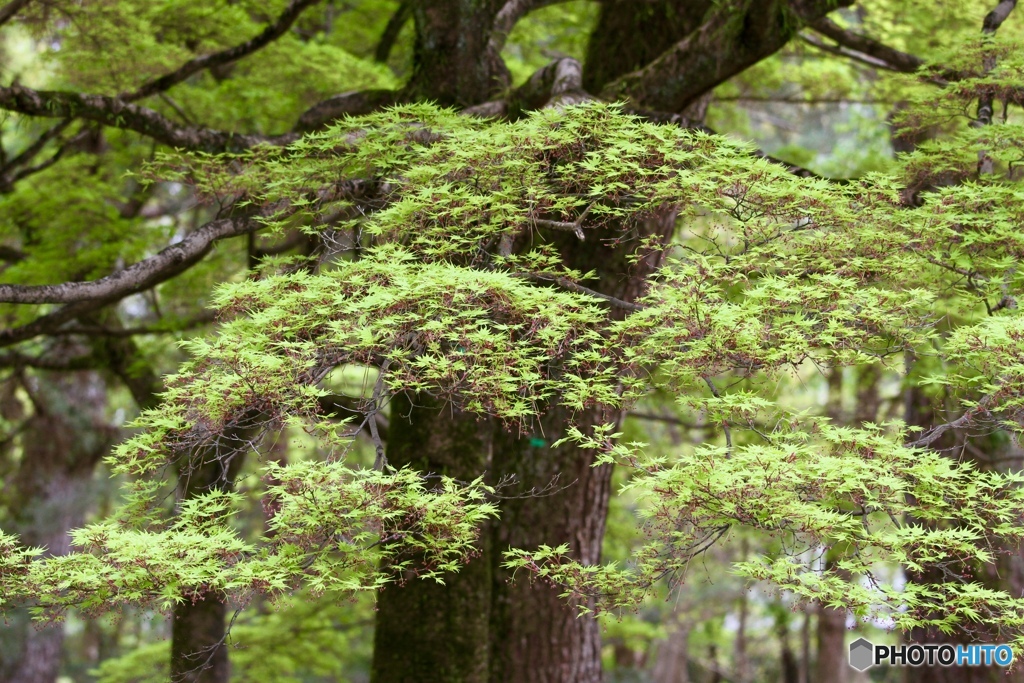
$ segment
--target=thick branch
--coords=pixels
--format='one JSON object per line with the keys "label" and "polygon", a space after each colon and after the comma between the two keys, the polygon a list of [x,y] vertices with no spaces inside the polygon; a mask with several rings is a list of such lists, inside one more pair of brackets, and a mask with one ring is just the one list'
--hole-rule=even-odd
{"label": "thick branch", "polygon": [[983,23],[983,34],[994,34],[1005,20],[1006,20],[1017,4],[1017,0],[1001,0],[997,6],[985,16]]}
{"label": "thick branch", "polygon": [[124,327],[120,325],[100,325],[96,324],[68,326],[50,333],[50,336],[76,336],[122,338],[144,335],[171,334],[190,330],[216,322],[216,314],[212,311],[206,311],[191,319],[183,321],[175,325],[156,325],[132,327]]}
{"label": "thick branch", "polygon": [[509,114],[514,117],[522,112],[544,108],[571,105],[594,99],[592,95],[585,92],[582,85],[582,67],[576,59],[566,57],[557,59],[536,71],[527,82],[514,91]]}
{"label": "thick branch", "polygon": [[[1015,7],[1017,0],[1001,0],[997,6],[985,16],[983,23],[983,34],[987,36],[993,35],[1009,15]],[[993,96],[991,92],[985,92],[979,99],[977,114],[975,125],[983,126],[991,124],[993,112]],[[979,158],[979,171],[984,172],[991,172],[991,161],[983,152]],[[984,60],[984,67],[987,73],[995,67],[995,61],[993,57],[989,57]]]}
{"label": "thick branch", "polygon": [[79,371],[100,369],[103,361],[94,354],[77,355],[65,357],[54,357],[45,355],[39,356],[33,356],[16,351],[0,352],[0,368],[32,368],[44,370],[63,371]]}
{"label": "thick branch", "polygon": [[274,137],[230,133],[206,128],[184,127],[175,124],[158,112],[114,97],[58,91],[39,91],[15,85],[10,87],[0,87],[0,108],[32,116],[72,119],[77,118],[94,121],[108,126],[136,132],[172,147],[212,152],[237,151],[249,148],[261,143],[286,144],[298,138],[297,133]]}
{"label": "thick branch", "polygon": [[606,86],[601,93],[602,99],[614,100],[629,98],[636,106],[663,111],[679,112],[709,90],[782,48],[798,31],[800,27],[817,21],[836,8],[852,4],[852,0],[794,0],[790,2],[773,0],[762,2],[746,2],[739,17],[734,3],[724,3],[710,13],[706,22],[645,67],[621,77]]}
{"label": "thick branch", "polygon": [[220,219],[207,224],[177,243],[166,248],[157,254],[110,275],[94,281],[64,283],[56,285],[27,286],[17,285],[0,285],[0,302],[25,304],[76,303],[90,301],[112,301],[149,288],[181,272],[202,258],[216,240],[247,233],[259,226],[250,221],[241,219]]}
{"label": "thick branch", "polygon": [[322,0],[292,0],[275,22],[267,26],[265,30],[255,37],[243,43],[219,52],[190,60],[173,72],[147,82],[131,93],[124,93],[119,97],[124,103],[147,97],[167,90],[199,71],[223,65],[237,60],[262,48],[286,33],[303,11]]}

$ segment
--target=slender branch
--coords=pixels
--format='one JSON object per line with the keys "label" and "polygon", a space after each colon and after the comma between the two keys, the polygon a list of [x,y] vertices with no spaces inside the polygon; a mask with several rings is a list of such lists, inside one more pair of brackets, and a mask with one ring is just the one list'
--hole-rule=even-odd
{"label": "slender branch", "polygon": [[716,425],[708,424],[699,424],[683,420],[677,417],[662,415],[654,413],[634,411],[629,411],[626,416],[641,420],[660,422],[676,425],[688,429],[703,430],[714,429]]}
{"label": "slender branch", "polygon": [[906,73],[913,73],[919,70],[925,64],[924,60],[910,54],[892,48],[872,38],[844,29],[829,18],[825,17],[811,24],[811,28],[834,41],[840,45],[877,60],[885,65],[883,68]]}
{"label": "slender branch", "polygon": [[531,281],[541,283],[553,283],[562,288],[576,293],[583,294],[601,299],[615,307],[634,312],[643,310],[647,307],[640,304],[625,301],[578,284],[564,277],[546,277],[530,273],[511,273],[515,277],[523,277]]}
{"label": "slender branch", "polygon": [[593,207],[596,202],[592,202],[581,214],[574,222],[557,221],[544,219],[531,218],[532,224],[538,227],[543,227],[560,231],[571,232],[581,241],[585,240],[585,236],[582,227],[582,223]]}
{"label": "slender branch", "polygon": [[961,428],[970,425],[973,419],[979,414],[988,412],[988,408],[996,398],[996,391],[983,397],[976,406],[968,410],[959,418],[953,421],[935,427],[926,432],[924,436],[914,441],[904,444],[909,447],[927,447],[942,436],[947,430]]}
{"label": "slender branch", "polygon": [[805,33],[800,33],[800,39],[816,48],[829,53],[856,61],[871,67],[902,73],[905,73],[905,71],[882,59],[863,53],[840,46],[833,46],[826,43],[814,35]]}
{"label": "slender branch", "polygon": [[384,387],[384,380],[390,364],[390,358],[387,358],[378,372],[378,375],[372,394],[372,412],[367,416],[371,437],[374,443],[376,452],[374,465],[374,469],[381,472],[387,464],[385,453],[385,449],[380,437],[377,426],[377,416],[380,412],[382,405],[381,401]]}
{"label": "slender branch", "polygon": [[147,97],[167,90],[198,72],[233,62],[258,50],[285,34],[305,9],[320,2],[322,0],[292,0],[279,17],[254,38],[235,46],[210,55],[195,58],[185,63],[176,70],[145,83],[133,92],[122,93],[119,98],[126,103]]}
{"label": "slender branch", "polygon": [[375,51],[375,61],[382,63],[387,62],[391,52],[403,27],[412,15],[412,0],[402,0],[402,1],[395,13],[391,16],[382,34]]}

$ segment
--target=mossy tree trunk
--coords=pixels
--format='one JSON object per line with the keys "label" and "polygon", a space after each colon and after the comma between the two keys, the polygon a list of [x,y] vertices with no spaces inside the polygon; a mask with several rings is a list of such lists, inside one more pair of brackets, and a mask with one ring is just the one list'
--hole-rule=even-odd
{"label": "mossy tree trunk", "polygon": [[[444,576],[444,586],[432,580],[420,580],[411,572],[378,593],[378,615],[374,641],[372,680],[392,683],[415,683],[426,681],[449,683],[485,683],[488,679],[492,569],[488,561],[491,548],[487,529],[483,529],[479,546],[480,556],[466,564],[459,573]],[[428,397],[397,395],[392,399],[387,456],[389,465],[398,468],[410,466],[422,472],[450,476],[460,480],[472,480],[490,467],[492,421],[458,411]]]}

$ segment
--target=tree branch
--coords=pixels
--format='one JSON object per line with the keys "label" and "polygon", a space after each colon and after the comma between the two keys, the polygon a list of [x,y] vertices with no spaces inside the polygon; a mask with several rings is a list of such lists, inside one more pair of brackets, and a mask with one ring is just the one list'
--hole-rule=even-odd
{"label": "tree branch", "polygon": [[111,301],[149,288],[183,271],[203,257],[216,240],[243,234],[261,226],[247,219],[221,219],[209,223],[187,236],[182,241],[167,247],[153,256],[138,262],[120,271],[94,281],[64,283],[56,285],[25,286],[19,285],[0,285],[0,303],[36,304],[59,303],[75,303],[100,300]]}
{"label": "tree branch", "polygon": [[189,330],[216,322],[216,314],[212,311],[205,311],[191,319],[183,321],[177,325],[157,325],[130,327],[116,326],[108,326],[95,324],[89,325],[78,325],[67,327],[51,332],[49,336],[73,336],[78,335],[92,337],[124,338],[142,335],[170,334]]}
{"label": "tree branch", "polygon": [[[983,35],[990,36],[994,34],[1016,6],[1017,0],[1001,0],[997,6],[987,14],[983,21]],[[983,126],[991,124],[993,112],[993,95],[990,91],[983,94],[979,97],[976,125]],[[991,172],[991,160],[983,152],[979,158],[979,165],[981,172]],[[995,57],[986,57],[983,65],[987,73],[995,67]]]}
{"label": "tree branch", "polygon": [[294,133],[273,137],[258,135],[233,133],[204,128],[178,126],[158,112],[114,97],[58,91],[38,91],[18,85],[7,87],[0,86],[0,108],[32,116],[69,119],[78,118],[94,121],[112,127],[136,132],[172,147],[211,152],[240,151],[262,143],[275,144],[286,144],[297,139],[298,135]]}
{"label": "tree branch", "polygon": [[412,15],[412,4],[411,0],[402,0],[402,1],[395,13],[391,16],[382,34],[375,51],[375,61],[383,63],[388,61],[392,49],[401,31],[405,24]]}
{"label": "tree branch", "polygon": [[488,54],[496,58],[500,56],[508,37],[520,19],[529,13],[537,9],[562,2],[567,0],[507,0],[495,17],[487,48]]}
{"label": "tree branch", "polygon": [[853,0],[767,0],[745,3],[742,16],[738,16],[735,3],[723,3],[710,13],[706,22],[647,65],[608,84],[600,93],[601,99],[612,100],[627,98],[636,106],[662,111],[679,112],[709,90],[782,48],[798,31],[800,27],[817,21],[836,8],[852,4]]}
{"label": "tree branch", "polygon": [[314,105],[301,115],[295,127],[295,131],[304,132],[313,131],[330,122],[346,115],[356,116],[370,113],[379,109],[399,103],[398,93],[392,90],[378,89],[370,89],[361,91],[353,91],[333,96]]}
{"label": "tree branch", "polygon": [[545,277],[541,275],[530,273],[510,273],[514,277],[522,277],[533,282],[553,284],[572,292],[598,298],[608,303],[614,307],[634,312],[645,310],[645,305],[625,301],[578,284],[565,277]]}
{"label": "tree branch", "polygon": [[983,21],[983,33],[988,35],[994,34],[1005,20],[1006,20],[1017,4],[1017,0],[1001,0],[995,8],[987,14]]}
{"label": "tree branch", "polygon": [[803,33],[799,36],[803,41],[818,49],[838,56],[856,61],[871,67],[901,73],[906,73],[903,69],[897,67],[879,58],[840,46],[834,46],[827,43],[812,34]]}
{"label": "tree branch", "polygon": [[233,62],[262,48],[286,33],[305,9],[320,2],[322,0],[292,0],[279,17],[254,38],[235,46],[219,52],[190,60],[174,71],[145,83],[133,92],[123,93],[118,98],[125,102],[129,102],[147,97],[167,90],[198,72]]}

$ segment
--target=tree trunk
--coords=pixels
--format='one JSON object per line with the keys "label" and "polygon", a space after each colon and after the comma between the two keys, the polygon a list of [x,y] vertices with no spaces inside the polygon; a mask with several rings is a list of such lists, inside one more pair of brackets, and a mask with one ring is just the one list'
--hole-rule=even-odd
{"label": "tree trunk", "polygon": [[689,663],[688,648],[690,627],[689,623],[678,623],[670,632],[668,638],[658,646],[655,664],[651,677],[652,683],[689,683],[688,667]]}
{"label": "tree trunk", "polygon": [[647,65],[675,43],[699,27],[706,13],[715,4],[710,0],[609,0],[602,3],[597,23],[589,38],[582,85],[588,92],[599,93],[603,87],[618,77]]}
{"label": "tree trunk", "polygon": [[[27,378],[24,384],[32,399],[35,411],[28,419],[21,441],[22,457],[9,490],[16,499],[9,502],[9,509],[17,511],[11,527],[26,545],[44,547],[48,556],[62,556],[70,551],[69,530],[83,525],[88,498],[88,491],[95,465],[108,450],[113,439],[113,432],[104,422],[105,386],[97,374],[84,372],[56,378],[44,376]],[[17,610],[0,629],[0,642],[5,643],[0,655],[0,679],[9,683],[52,683],[57,680],[62,660],[63,624],[41,626],[31,622],[27,610]],[[6,402],[5,417],[13,418],[9,411],[18,409],[12,402]]]}
{"label": "tree trunk", "polygon": [[[610,489],[611,467],[592,467],[593,455],[566,444],[554,450],[547,445],[562,436],[569,416],[565,408],[554,407],[544,417],[536,434],[521,438],[507,433],[499,435],[495,449],[496,476],[515,476],[518,484],[509,494],[524,496],[502,504],[500,523],[495,525],[492,561],[495,575],[492,609],[492,648],[491,679],[494,683],[536,682],[541,683],[600,683],[601,677],[599,624],[592,618],[579,616],[575,606],[559,597],[560,588],[518,577],[516,581],[501,566],[502,552],[510,547],[535,548],[542,544],[553,546],[569,542],[573,557],[587,565],[599,562]],[[558,493],[545,497],[531,497],[530,490],[541,491],[550,486]],[[598,422],[598,414],[586,414],[583,429]]]}
{"label": "tree trunk", "polygon": [[[207,592],[185,597],[185,602],[175,606],[172,617],[171,676],[172,683],[228,683],[230,676],[227,642],[227,607],[224,596]],[[225,432],[216,444],[205,448],[198,457],[182,464],[178,473],[179,499],[192,498],[213,490],[230,490],[249,450],[251,440],[257,436],[259,427],[251,423],[255,416],[247,415],[241,418],[238,426]]]}
{"label": "tree trunk", "polygon": [[194,601],[188,601],[175,607],[173,614],[172,631],[171,680],[175,683],[225,683],[230,677],[228,650],[225,643],[227,606],[218,596],[207,594]]}
{"label": "tree trunk", "polygon": [[412,14],[416,30],[413,60],[413,73],[401,97],[406,100],[432,100],[444,106],[464,107],[482,103],[509,85],[509,73],[498,55],[490,55],[487,48],[496,14],[504,4],[504,0],[418,0],[413,2]]}
{"label": "tree trunk", "polygon": [[[459,573],[444,576],[445,585],[409,576],[379,592],[371,680],[383,683],[416,683],[423,682],[484,683],[488,680],[491,591],[490,540],[484,528],[479,545],[480,557],[464,566]],[[387,455],[389,465],[399,468],[409,465],[423,472],[448,475],[461,480],[472,480],[486,470],[490,460],[492,421],[456,411],[419,396],[414,406],[407,396],[399,395],[392,398]]]}

